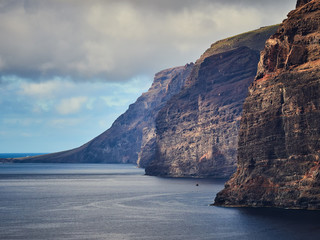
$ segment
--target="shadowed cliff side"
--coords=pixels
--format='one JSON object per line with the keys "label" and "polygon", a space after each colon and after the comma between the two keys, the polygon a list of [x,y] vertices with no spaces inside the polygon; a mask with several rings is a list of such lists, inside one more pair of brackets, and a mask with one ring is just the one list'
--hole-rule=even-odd
{"label": "shadowed cliff side", "polygon": [[249,94],[245,101],[239,134],[238,161],[238,169],[232,178],[227,182],[223,191],[218,194],[215,200],[215,205],[234,206],[256,206],[263,207],[267,206],[289,208],[320,209],[320,119],[320,1],[298,1],[296,10],[290,12],[287,19],[283,23],[278,30],[267,42],[264,50],[261,55],[256,79],[249,89]]}
{"label": "shadowed cliff side", "polygon": [[150,156],[154,159],[149,160],[150,164],[146,168],[146,174],[151,175],[178,177],[214,177],[218,178],[229,177],[236,169],[236,150],[239,125],[244,100],[247,95],[248,86],[253,80],[256,74],[259,57],[259,52],[263,47],[266,41],[276,30],[279,26],[271,26],[216,42],[205,52],[195,64],[183,90],[171,99],[159,113],[156,122],[156,140],[153,147],[156,152]]}
{"label": "shadowed cliff side", "polygon": [[155,119],[158,112],[171,97],[180,91],[192,68],[193,64],[188,64],[185,66],[164,70],[156,74],[152,85],[148,91],[140,96],[135,103],[130,105],[128,110],[117,119],[109,129],[89,142],[78,148],[72,150],[39,156],[26,158],[1,160],[5,162],[40,162],[71,163],[137,163],[138,155],[140,151],[142,142],[147,138],[152,139],[152,132],[155,127]]}

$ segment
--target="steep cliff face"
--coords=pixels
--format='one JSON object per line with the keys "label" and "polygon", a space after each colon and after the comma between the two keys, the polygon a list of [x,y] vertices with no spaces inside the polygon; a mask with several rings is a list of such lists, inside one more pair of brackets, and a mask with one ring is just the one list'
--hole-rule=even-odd
{"label": "steep cliff face", "polygon": [[146,174],[176,177],[228,177],[234,172],[236,165],[236,151],[239,122],[242,111],[242,106],[247,93],[247,89],[256,74],[259,57],[259,52],[263,47],[266,39],[276,31],[277,26],[272,26],[243,34],[238,36],[220,41],[212,45],[197,61],[193,69],[184,89],[170,100],[160,111],[156,120],[156,140],[153,144],[156,151],[146,169]]}
{"label": "steep cliff face", "polygon": [[312,0],[298,0],[296,6],[296,8],[298,8],[302,6],[311,1]]}
{"label": "steep cliff face", "polygon": [[139,167],[146,167],[149,163],[150,159],[152,159],[154,155],[155,151],[155,141],[156,137],[155,132],[155,120],[159,111],[163,108],[167,101],[171,99],[175,94],[179,93],[184,86],[186,81],[190,75],[192,69],[195,64],[191,63],[179,68],[174,68],[176,71],[169,75],[165,72],[161,72],[157,74],[155,79],[160,79],[164,82],[154,81],[154,82],[151,88],[148,92],[149,100],[153,104],[149,104],[148,111],[144,120],[147,125],[142,128],[142,140],[140,146],[140,150],[138,154],[138,160],[136,161]]}
{"label": "steep cliff face", "polygon": [[264,50],[261,55],[257,77],[249,89],[249,95],[245,101],[239,134],[238,161],[238,169],[232,178],[227,182],[224,190],[218,194],[215,200],[215,205],[254,206],[269,206],[291,208],[320,209],[320,126],[319,122],[320,116],[320,1],[298,1],[296,10],[291,12],[275,34],[267,42]]}
{"label": "steep cliff face", "polygon": [[[185,83],[186,78],[190,74],[193,64],[187,64],[186,66],[173,68],[162,71],[156,74],[152,85],[148,92],[142,94],[135,103],[130,105],[128,110],[123,114],[113,123],[112,127],[100,135],[84,145],[78,148],[72,150],[56,153],[41,156],[18,159],[13,161],[34,162],[66,162],[89,163],[137,163],[138,157],[141,147],[152,141],[155,124],[155,119],[158,112],[171,97],[179,92]],[[141,165],[146,164],[144,161]]]}

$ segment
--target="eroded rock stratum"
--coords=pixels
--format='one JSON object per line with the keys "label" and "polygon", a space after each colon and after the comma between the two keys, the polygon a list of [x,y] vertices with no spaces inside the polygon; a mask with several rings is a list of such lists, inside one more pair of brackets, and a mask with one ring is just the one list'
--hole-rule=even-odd
{"label": "eroded rock stratum", "polygon": [[242,112],[242,106],[248,90],[248,86],[252,83],[256,74],[259,57],[259,50],[263,49],[265,42],[276,30],[278,26],[271,26],[220,41],[214,44],[197,60],[185,85],[181,92],[168,101],[158,114],[156,121],[156,140],[154,144],[155,153],[146,169],[146,174],[151,175],[177,177],[210,177],[221,178],[228,177],[235,171],[237,150],[239,124]]}
{"label": "eroded rock stratum", "polygon": [[265,48],[261,55],[256,79],[250,87],[248,96],[245,100],[239,134],[238,161],[238,167],[236,172],[226,184],[224,190],[218,194],[215,200],[215,205],[234,206],[267,206],[291,208],[320,209],[320,126],[319,122],[320,116],[320,1],[298,1],[297,9],[291,12],[275,34],[267,42]]}

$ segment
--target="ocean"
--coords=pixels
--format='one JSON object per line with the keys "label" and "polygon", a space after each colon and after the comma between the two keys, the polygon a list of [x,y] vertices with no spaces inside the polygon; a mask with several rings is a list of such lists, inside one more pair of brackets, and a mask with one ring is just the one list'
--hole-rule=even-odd
{"label": "ocean", "polygon": [[268,239],[319,239],[320,233],[320,211],[250,208],[227,208],[210,206],[217,192],[223,188],[225,180],[159,178],[144,175],[144,170],[137,168],[133,165],[109,164],[0,164],[0,239],[30,239],[34,240],[61,239],[153,240],[168,240],[251,239],[263,240]]}

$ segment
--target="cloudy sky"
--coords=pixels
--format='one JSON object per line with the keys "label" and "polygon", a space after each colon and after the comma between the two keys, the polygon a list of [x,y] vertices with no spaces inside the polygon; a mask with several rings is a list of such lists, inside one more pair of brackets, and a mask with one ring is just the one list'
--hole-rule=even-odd
{"label": "cloudy sky", "polygon": [[215,41],[237,34],[264,26],[280,23],[295,6],[296,0],[119,0],[5,0],[0,0],[0,119],[0,153],[19,152],[52,152],[70,149],[82,145],[110,127],[113,121],[133,103],[139,95],[150,87],[155,73],[166,68],[183,65],[194,61]]}

